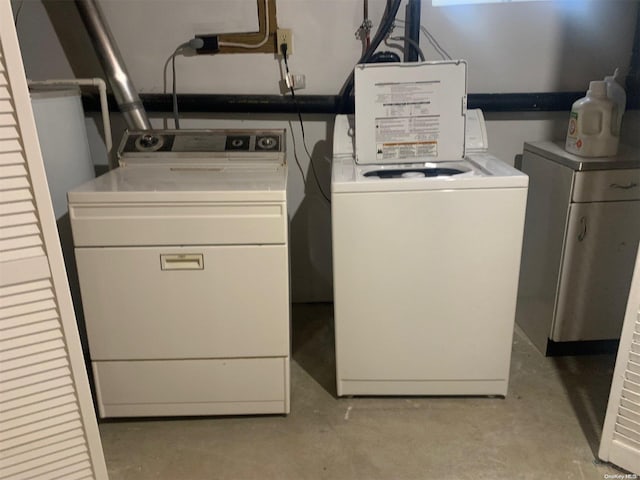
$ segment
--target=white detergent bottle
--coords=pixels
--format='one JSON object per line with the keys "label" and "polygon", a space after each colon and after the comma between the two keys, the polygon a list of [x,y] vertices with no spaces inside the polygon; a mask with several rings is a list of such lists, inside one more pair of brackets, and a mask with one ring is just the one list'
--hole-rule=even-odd
{"label": "white detergent bottle", "polygon": [[617,153],[619,138],[619,131],[617,131],[617,104],[607,97],[607,90],[605,81],[591,81],[585,97],[578,100],[573,104],[570,116],[565,146],[565,150],[576,155],[587,157],[613,156]]}
{"label": "white detergent bottle", "polygon": [[607,96],[617,104],[617,114],[616,129],[615,133],[619,136],[621,129],[622,119],[626,106],[626,95],[625,90],[623,87],[623,78],[619,68],[616,68],[614,74],[611,76],[606,76],[604,79],[607,89]]}

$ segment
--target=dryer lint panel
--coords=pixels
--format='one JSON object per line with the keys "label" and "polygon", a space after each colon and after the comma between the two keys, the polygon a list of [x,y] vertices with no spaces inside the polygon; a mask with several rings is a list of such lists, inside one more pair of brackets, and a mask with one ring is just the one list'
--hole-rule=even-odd
{"label": "dryer lint panel", "polygon": [[465,153],[466,81],[467,62],[457,61],[386,64],[360,64],[355,67],[356,162],[360,164],[389,164],[459,160],[463,158]]}

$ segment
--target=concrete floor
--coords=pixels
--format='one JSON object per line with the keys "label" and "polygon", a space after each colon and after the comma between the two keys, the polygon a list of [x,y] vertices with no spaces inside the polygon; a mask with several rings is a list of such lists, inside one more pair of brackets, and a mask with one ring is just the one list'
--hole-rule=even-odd
{"label": "concrete floor", "polygon": [[435,398],[421,397],[399,398],[336,398],[332,305],[295,305],[293,311],[293,360],[291,364],[291,413],[288,417],[278,416],[184,418],[156,420],[109,420],[99,425],[111,480],[288,479],[361,479],[365,480],[414,479],[533,479],[602,479],[622,472],[595,459],[615,360],[614,355],[544,358],[517,328],[514,339],[510,385],[507,398]]}

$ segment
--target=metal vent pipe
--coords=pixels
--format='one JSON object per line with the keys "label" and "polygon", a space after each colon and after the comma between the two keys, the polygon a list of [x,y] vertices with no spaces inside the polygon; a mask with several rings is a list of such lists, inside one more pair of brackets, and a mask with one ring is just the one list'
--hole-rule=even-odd
{"label": "metal vent pipe", "polygon": [[147,130],[151,128],[145,109],[131,80],[101,9],[96,0],[75,0],[76,5],[82,19],[96,51],[99,60],[107,77],[117,103],[124,117],[128,127],[132,130]]}

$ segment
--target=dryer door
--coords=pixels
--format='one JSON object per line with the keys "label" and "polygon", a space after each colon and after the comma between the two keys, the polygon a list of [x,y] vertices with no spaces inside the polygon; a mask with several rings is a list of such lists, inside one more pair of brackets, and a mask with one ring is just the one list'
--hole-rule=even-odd
{"label": "dryer door", "polygon": [[85,248],[75,249],[92,360],[173,359],[287,356],[289,351],[288,276],[286,245],[241,245],[235,246]]}

